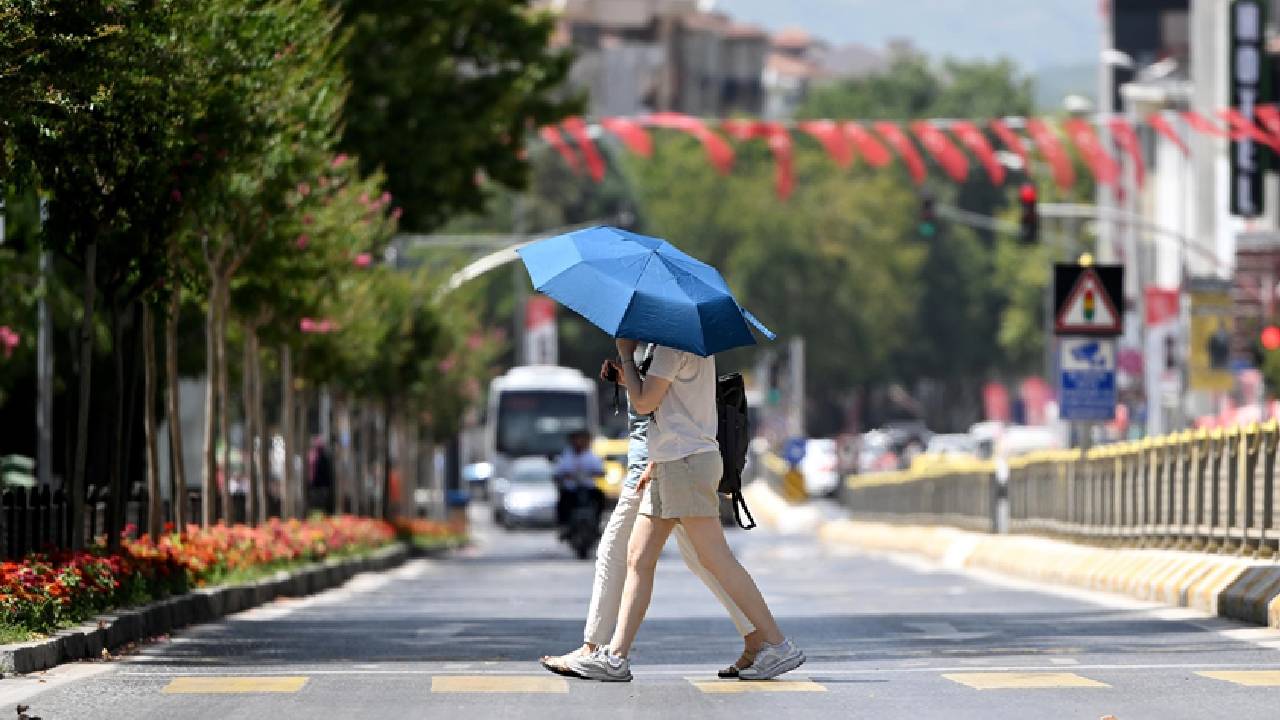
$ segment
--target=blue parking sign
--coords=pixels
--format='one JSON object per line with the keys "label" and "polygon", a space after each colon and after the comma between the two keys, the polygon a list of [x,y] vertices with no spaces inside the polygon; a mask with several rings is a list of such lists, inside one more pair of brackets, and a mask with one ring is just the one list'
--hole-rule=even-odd
{"label": "blue parking sign", "polygon": [[1114,339],[1093,337],[1059,337],[1058,342],[1058,398],[1060,419],[1071,421],[1109,421],[1113,419],[1117,400],[1116,385],[1116,348]]}

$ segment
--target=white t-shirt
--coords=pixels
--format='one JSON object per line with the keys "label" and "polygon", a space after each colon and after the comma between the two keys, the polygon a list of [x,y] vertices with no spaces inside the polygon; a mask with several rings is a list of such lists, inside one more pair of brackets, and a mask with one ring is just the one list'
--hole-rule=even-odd
{"label": "white t-shirt", "polygon": [[704,452],[718,451],[717,434],[718,423],[715,402],[716,372],[714,359],[662,346],[656,346],[646,378],[662,378],[671,382],[670,387],[660,403],[648,428],[648,447],[650,460],[657,462],[668,462]]}
{"label": "white t-shirt", "polygon": [[563,481],[566,487],[576,487],[580,481],[588,486],[594,484],[594,478],[605,474],[603,464],[600,458],[589,449],[577,454],[572,448],[568,448],[558,457],[554,471],[555,476],[569,476]]}

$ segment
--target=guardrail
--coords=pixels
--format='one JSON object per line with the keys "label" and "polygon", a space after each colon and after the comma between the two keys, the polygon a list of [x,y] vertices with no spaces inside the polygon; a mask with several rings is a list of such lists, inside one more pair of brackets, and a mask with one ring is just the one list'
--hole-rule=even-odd
{"label": "guardrail", "polygon": [[848,477],[843,497],[853,516],[858,518],[921,524],[946,524],[976,530],[991,530],[995,528],[998,487],[994,463],[975,460],[949,460],[923,469],[856,475]]}
{"label": "guardrail", "polygon": [[1039,452],[1009,460],[1005,488],[998,482],[995,463],[975,461],[953,462],[920,470],[850,476],[844,496],[854,517],[992,529],[1006,490],[1010,531],[1064,536],[1088,541],[1221,552],[1270,557],[1280,549],[1280,535],[1276,528],[1276,458],[1280,437],[1280,423],[1272,422],[1227,430],[1187,431],[1162,437],[1077,450]]}

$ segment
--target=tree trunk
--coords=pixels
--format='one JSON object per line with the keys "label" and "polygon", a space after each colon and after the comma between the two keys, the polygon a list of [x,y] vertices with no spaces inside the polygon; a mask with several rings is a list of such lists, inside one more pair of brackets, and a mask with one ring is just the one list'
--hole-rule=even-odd
{"label": "tree trunk", "polygon": [[175,288],[172,293],[165,322],[165,337],[166,371],[168,387],[167,398],[167,409],[171,457],[172,495],[172,517],[178,532],[184,531],[187,523],[187,491],[183,436],[181,426],[180,382],[178,374],[177,351],[177,334],[180,306],[180,292]]}
{"label": "tree trunk", "polygon": [[[117,432],[122,435],[118,465],[119,500],[116,504],[115,536],[118,547],[120,530],[128,523],[128,510],[134,487],[131,473],[134,432],[136,428],[137,408],[142,377],[143,365],[130,352],[128,379],[124,380],[126,326],[132,326],[136,334],[141,323],[136,319],[132,302],[121,314],[120,348],[117,362],[120,368],[124,401],[120,412],[124,412]],[[138,517],[137,527],[144,525],[143,518]],[[136,347],[136,336],[131,347]],[[139,515],[144,508],[139,508]]]}
{"label": "tree trunk", "polygon": [[299,517],[306,517],[310,509],[308,498],[311,480],[311,449],[309,423],[310,402],[312,390],[308,387],[297,398],[296,434],[295,445],[303,455],[302,468],[297,486],[296,505]]}
{"label": "tree trunk", "polygon": [[[382,438],[381,446],[383,451],[382,504],[380,516],[384,519],[390,520],[393,513],[394,499],[392,493],[392,484],[393,462],[391,448],[391,440],[393,428],[394,407],[392,397],[384,398],[383,411]],[[401,452],[401,448],[397,447],[397,452]]]}
{"label": "tree trunk", "polygon": [[353,494],[354,514],[362,516],[366,514],[365,498],[367,486],[366,479],[372,456],[371,439],[368,429],[368,413],[364,402],[358,402],[355,415],[357,446],[356,450]]}
{"label": "tree trunk", "polygon": [[282,389],[281,414],[281,432],[284,444],[284,463],[281,488],[282,516],[288,518],[297,517],[294,502],[295,473],[294,468],[294,401],[291,350],[287,343],[280,346],[281,385]]}
{"label": "tree trunk", "polygon": [[260,472],[260,480],[257,490],[258,523],[265,522],[269,514],[267,489],[271,478],[270,454],[272,437],[265,420],[263,393],[264,389],[261,352],[256,332],[252,338],[254,349],[253,358],[254,362],[253,375],[254,381],[253,412],[255,416],[255,425],[261,437],[258,447],[258,464]]}
{"label": "tree trunk", "polygon": [[231,494],[232,466],[231,461],[231,443],[229,431],[229,395],[228,388],[227,325],[229,313],[229,280],[224,279],[223,285],[222,304],[218,317],[216,357],[218,365],[218,419],[219,433],[222,443],[222,455],[221,460],[223,477],[219,495],[222,521],[229,525],[236,521]]}
{"label": "tree trunk", "polygon": [[82,301],[83,314],[79,340],[80,350],[80,371],[76,434],[75,461],[70,492],[72,520],[72,549],[82,549],[85,544],[85,516],[86,470],[91,392],[91,380],[93,355],[94,315],[96,292],[96,243],[90,242],[86,248],[85,263],[85,274]]}
{"label": "tree trunk", "polygon": [[127,501],[124,490],[123,474],[125,408],[127,400],[124,372],[124,345],[123,314],[116,302],[110,302],[110,319],[112,331],[112,356],[115,386],[115,423],[108,472],[109,491],[105,526],[108,548],[112,550],[119,549],[122,509]]}
{"label": "tree trunk", "polygon": [[206,528],[212,525],[215,519],[215,485],[217,481],[216,431],[217,374],[219,365],[216,361],[217,345],[217,328],[221,290],[218,280],[216,276],[212,278],[205,326],[206,342],[205,417],[202,453],[204,460],[201,490],[201,525]]}
{"label": "tree trunk", "polygon": [[155,333],[153,312],[149,303],[144,301],[142,310],[143,316],[142,324],[144,375],[143,422],[146,450],[146,478],[148,498],[148,521],[146,531],[153,541],[160,537],[163,527],[163,507],[159,476],[159,458],[155,408],[157,375],[154,332]]}
{"label": "tree trunk", "polygon": [[256,526],[258,515],[258,491],[260,480],[256,464],[255,438],[257,437],[257,428],[253,410],[254,386],[253,372],[256,365],[254,358],[255,350],[253,341],[255,330],[252,324],[245,324],[243,346],[242,391],[242,402],[244,426],[242,437],[242,457],[247,479],[246,510],[245,523]]}

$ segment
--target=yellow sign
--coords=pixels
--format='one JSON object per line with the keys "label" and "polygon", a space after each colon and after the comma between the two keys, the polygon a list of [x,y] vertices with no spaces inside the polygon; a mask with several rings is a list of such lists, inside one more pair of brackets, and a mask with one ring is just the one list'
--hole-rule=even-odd
{"label": "yellow sign", "polygon": [[1193,289],[1191,293],[1191,315],[1188,365],[1189,385],[1192,390],[1210,392],[1229,392],[1233,387],[1233,377],[1230,370],[1231,350],[1231,340],[1233,329],[1233,303],[1228,289]]}

